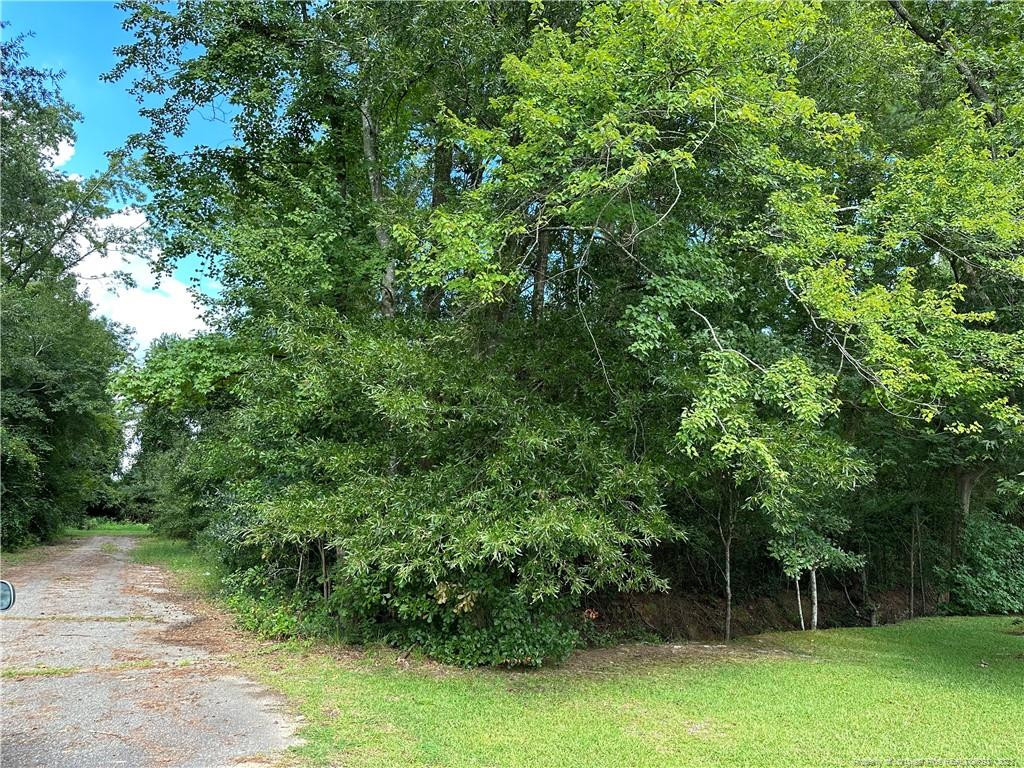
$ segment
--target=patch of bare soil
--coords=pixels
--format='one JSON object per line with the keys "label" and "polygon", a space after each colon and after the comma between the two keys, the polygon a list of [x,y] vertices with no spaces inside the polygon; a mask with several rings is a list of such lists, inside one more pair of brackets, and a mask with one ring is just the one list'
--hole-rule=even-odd
{"label": "patch of bare soil", "polygon": [[[611,633],[634,631],[636,627],[644,627],[652,634],[662,639],[707,642],[721,641],[724,635],[725,600],[720,597],[704,592],[671,591],[666,593],[618,595],[593,599],[586,607],[598,628]],[[912,617],[906,591],[898,590],[871,594],[871,606],[864,605],[858,596],[834,585],[822,590],[819,600],[820,624],[823,628],[893,623]],[[732,631],[734,637],[752,636],[768,632],[798,630],[801,626],[799,608],[794,590],[781,590],[775,593],[736,600],[733,607]],[[919,603],[915,612],[919,616],[935,611],[936,596],[931,595],[926,610]],[[803,594],[804,622],[810,622],[811,606],[808,594]]]}
{"label": "patch of bare soil", "polygon": [[[77,554],[78,546],[74,540],[42,545],[27,551],[15,553],[14,557],[0,556],[3,578],[16,584],[48,580],[57,581],[68,581],[74,578],[63,571],[67,557]],[[94,566],[106,556],[98,552],[93,552],[75,561]]]}
{"label": "patch of bare soil", "polygon": [[142,662],[150,660],[146,654],[130,648],[121,648],[111,651],[111,658],[118,663],[125,663]]}
{"label": "patch of bare soil", "polygon": [[132,565],[129,571],[130,579],[120,590],[125,594],[149,598],[187,614],[189,618],[152,629],[147,632],[159,642],[200,649],[215,655],[230,655],[244,650],[255,641],[235,628],[230,617],[203,600],[190,596],[173,575],[163,570],[146,566]]}

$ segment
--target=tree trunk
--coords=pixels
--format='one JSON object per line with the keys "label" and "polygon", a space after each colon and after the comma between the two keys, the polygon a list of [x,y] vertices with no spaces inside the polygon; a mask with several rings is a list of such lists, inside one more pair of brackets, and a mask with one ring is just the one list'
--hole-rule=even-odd
{"label": "tree trunk", "polygon": [[576,285],[580,276],[576,269],[575,236],[571,233],[563,233],[559,247],[561,255],[560,278],[556,285],[561,301],[566,305],[574,305],[576,298]]}
{"label": "tree trunk", "polygon": [[[369,100],[365,98],[360,107],[363,151],[367,166],[372,200],[378,207],[382,205],[384,196],[383,178],[378,155],[378,130],[372,116]],[[375,226],[376,238],[387,261],[381,283],[381,312],[384,317],[391,318],[395,315],[395,262],[391,255],[391,236],[384,224],[380,223]]]}
{"label": "tree trunk", "polygon": [[726,610],[725,625],[725,637],[726,641],[731,640],[732,602],[731,575],[731,542],[732,538],[730,534],[725,543],[724,557],[725,573]]}
{"label": "tree trunk", "polygon": [[731,640],[732,606],[731,561],[731,548],[735,527],[735,508],[730,500],[724,526],[721,506],[716,511],[716,519],[721,541],[723,545],[724,561],[722,570],[724,578],[726,605],[726,610],[724,627],[726,641]]}
{"label": "tree trunk", "polygon": [[806,629],[801,595],[800,582],[800,578],[798,574],[795,579],[796,591],[796,595],[798,606],[801,630],[803,631]]}
{"label": "tree trunk", "polygon": [[956,474],[957,494],[957,504],[955,508],[950,528],[949,553],[949,570],[955,568],[960,562],[963,530],[970,513],[973,490],[978,479],[984,474],[984,470],[958,470]]}
{"label": "tree trunk", "polygon": [[873,627],[877,626],[878,612],[878,606],[869,598],[868,581],[867,560],[862,567],[861,571],[862,585],[862,602],[870,609],[870,625]]}
{"label": "tree trunk", "polygon": [[909,564],[910,568],[909,595],[909,617],[914,618],[914,602],[915,598],[914,587],[914,575],[915,577],[914,562],[915,529],[912,523],[910,546],[910,560]]}
{"label": "tree trunk", "polygon": [[323,596],[325,600],[329,598],[330,593],[328,580],[325,549],[325,542],[321,539],[319,543],[320,554],[322,574],[322,584]]}
{"label": "tree trunk", "polygon": [[921,613],[928,613],[927,602],[927,597],[925,573],[923,566],[923,539],[921,527],[920,515],[918,513],[916,520],[918,553],[917,558],[921,600]]}
{"label": "tree trunk", "polygon": [[811,626],[812,630],[817,630],[818,626],[818,596],[816,572],[817,568],[812,568],[810,571],[810,578],[812,597],[812,615]]}

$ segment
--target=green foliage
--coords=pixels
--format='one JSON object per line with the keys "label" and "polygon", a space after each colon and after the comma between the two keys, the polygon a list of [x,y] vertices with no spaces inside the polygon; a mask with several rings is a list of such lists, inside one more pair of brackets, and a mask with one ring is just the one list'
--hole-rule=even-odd
{"label": "green foliage", "polygon": [[[164,340],[118,382],[132,408],[141,450],[123,488],[156,529],[210,539],[239,580],[234,600],[266,634],[332,630],[353,639],[387,638],[462,664],[531,665],[562,658],[578,640],[580,599],[675,588],[770,593],[806,571],[828,571],[868,606],[872,591],[926,578],[925,601],[935,608],[935,568],[961,566],[965,524],[984,506],[1004,504],[1024,456],[1024,319],[1020,258],[1024,243],[1018,53],[1006,36],[1022,22],[1011,13],[938,3],[852,8],[838,3],[698,4],[641,0],[610,4],[245,4],[185,3],[171,10],[136,0],[125,3],[134,37],[113,76],[135,75],[133,90],[165,99],[144,109],[151,127],[134,139],[154,194],[146,213],[164,234],[165,268],[187,253],[206,256],[224,291],[210,308],[214,331],[191,340]],[[177,153],[168,139],[219,98],[232,103],[233,144]]]}
{"label": "green foliage", "polygon": [[[212,507],[220,502],[213,496],[223,477],[213,456],[191,450],[192,444],[216,440],[216,415],[223,406],[224,389],[238,368],[231,353],[226,351],[226,340],[216,334],[186,340],[166,336],[156,340],[147,351],[143,368],[125,365],[113,383],[129,403],[126,418],[133,427],[133,438],[138,444],[138,454],[119,483],[126,514],[150,521],[155,531],[172,538],[195,538],[210,521]],[[146,403],[148,407],[136,408],[136,403]]]}
{"label": "green foliage", "polygon": [[118,336],[104,322],[89,317],[89,304],[77,297],[72,279],[35,280],[24,287],[9,283],[4,290],[4,320],[2,330],[3,507],[2,534],[5,547],[12,548],[52,538],[65,526],[79,523],[89,505],[102,498],[109,490],[111,474],[116,468],[122,443],[119,420],[106,387],[110,368],[123,360],[124,351]]}
{"label": "green foliage", "polygon": [[941,574],[955,598],[952,610],[970,613],[1024,613],[1024,528],[988,514],[973,516],[964,531],[964,560],[951,570]]}
{"label": "green foliage", "polygon": [[3,67],[0,83],[3,102],[2,123],[4,138],[0,159],[0,194],[3,200],[2,255],[0,278],[6,288],[63,276],[90,255],[107,253],[115,246],[125,253],[146,243],[146,234],[123,217],[110,216],[118,210],[118,203],[129,204],[137,198],[138,189],[127,172],[131,165],[120,151],[111,153],[108,168],[88,179],[68,174],[53,166],[62,146],[74,141],[73,123],[81,117],[61,95],[59,86],[63,73],[37,69],[25,63],[24,35],[7,35],[0,45]]}
{"label": "green foliage", "polygon": [[58,92],[59,75],[25,66],[21,36],[14,36],[2,42],[2,130],[4,138],[0,159],[0,195],[3,205],[0,275],[3,290],[2,365],[3,392],[0,406],[2,450],[2,514],[0,536],[5,549],[52,539],[66,526],[78,524],[90,508],[106,509],[115,495],[111,480],[123,447],[121,423],[108,387],[111,372],[127,355],[123,331],[90,315],[91,304],[79,294],[72,268],[84,258],[117,244],[127,248],[137,241],[137,235],[105,218],[112,212],[107,200],[132,191],[122,174],[121,161],[115,157],[109,170],[93,179],[77,180],[52,167],[60,144],[73,140],[72,123],[79,116]]}
{"label": "green foliage", "polygon": [[[513,667],[531,667],[563,661],[579,642],[578,628],[568,615],[568,606],[549,602],[540,607],[532,606],[516,595],[509,595],[507,587],[498,585],[477,599],[495,602],[482,621],[478,606],[456,603],[456,616],[442,609],[426,620],[404,629],[389,638],[401,644],[414,643],[439,661],[466,666],[487,665]],[[435,591],[439,605],[447,598],[447,584],[440,584]],[[459,598],[465,602],[465,594]]]}
{"label": "green foliage", "polygon": [[[452,658],[531,663],[565,653],[573,638],[543,642],[560,624],[567,597],[603,588],[648,589],[663,585],[649,565],[648,545],[677,535],[660,506],[654,469],[633,462],[617,448],[614,430],[601,430],[566,406],[555,408],[525,388],[511,387],[501,369],[458,369],[464,341],[448,334],[413,345],[402,338],[333,323],[313,337],[307,330],[286,359],[260,371],[259,389],[283,387],[294,393],[287,412],[243,405],[232,418],[236,433],[260,434],[260,443],[236,442],[248,455],[249,469],[231,489],[239,511],[226,536],[261,548],[263,560],[293,564],[306,553],[307,569],[317,570],[320,546],[331,564],[332,604],[346,624],[358,627],[375,618],[393,636],[420,642],[433,635],[439,651]],[[537,639],[526,646],[486,646],[496,621],[539,625]],[[396,461],[379,447],[381,424],[387,425],[393,445],[405,455]],[[524,361],[517,350],[508,349],[508,369]],[[255,405],[253,393],[240,391],[238,401]],[[295,435],[309,432],[319,423],[312,440],[296,441]],[[297,390],[292,383],[295,370],[307,377]]]}
{"label": "green foliage", "polygon": [[322,601],[316,600],[315,595],[296,591],[286,595],[280,584],[269,580],[266,572],[258,567],[226,575],[220,585],[226,604],[235,614],[241,626],[265,638],[280,639],[302,635],[314,637],[329,637],[337,632],[337,624]]}

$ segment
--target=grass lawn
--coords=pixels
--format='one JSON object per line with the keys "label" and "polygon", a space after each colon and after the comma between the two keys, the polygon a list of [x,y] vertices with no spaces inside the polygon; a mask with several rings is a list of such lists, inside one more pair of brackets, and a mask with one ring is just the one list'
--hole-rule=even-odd
{"label": "grass lawn", "polygon": [[87,528],[74,528],[66,530],[65,535],[74,538],[93,536],[109,536],[113,535],[136,536],[148,535],[150,531],[148,524],[104,520],[90,524]]}
{"label": "grass lawn", "polygon": [[[766,635],[738,640],[727,646],[633,646],[580,653],[564,668],[525,672],[452,669],[417,660],[408,662],[385,650],[361,652],[323,645],[279,644],[237,660],[253,675],[286,694],[305,717],[304,744],[293,752],[297,764],[318,766],[573,767],[629,767],[925,765],[1024,765],[1024,625],[999,617],[963,618],[926,618],[887,627]],[[151,539],[143,542],[137,555],[148,562],[163,562],[191,576],[194,584],[210,579],[210,566],[179,544]]]}

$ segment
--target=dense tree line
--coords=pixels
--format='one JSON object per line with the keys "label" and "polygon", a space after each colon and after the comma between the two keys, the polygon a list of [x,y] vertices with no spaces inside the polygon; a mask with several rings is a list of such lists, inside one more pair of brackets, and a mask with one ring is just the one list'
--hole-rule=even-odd
{"label": "dense tree line", "polygon": [[[846,588],[865,616],[884,589],[909,587],[911,610],[1024,610],[1024,413],[1024,256],[1023,12],[1013,3],[620,2],[610,4],[261,2],[183,2],[172,8],[128,0],[126,28],[135,35],[116,70],[146,102],[151,129],[135,137],[165,265],[201,253],[224,289],[210,307],[216,330],[192,340],[164,339],[121,384],[135,404],[142,451],[126,482],[160,528],[213,542],[230,568],[236,598],[284,606],[258,615],[269,631],[340,631],[352,639],[380,637],[462,663],[536,664],[563,656],[586,631],[593,600],[662,591],[709,590],[726,597],[723,634],[730,634],[733,597],[803,587],[818,623],[817,590],[824,575]],[[234,141],[176,154],[167,141],[211,110],[231,123]]]}
{"label": "dense tree line", "polygon": [[2,391],[0,395],[0,436],[2,440],[2,508],[0,534],[5,549],[50,539],[66,526],[80,522],[86,513],[116,509],[114,478],[124,446],[122,420],[109,386],[112,371],[126,359],[127,343],[123,330],[91,315],[91,305],[73,273],[74,267],[90,256],[136,245],[143,235],[111,218],[114,207],[135,197],[121,155],[113,155],[108,170],[89,179],[70,176],[54,166],[62,145],[74,144],[73,123],[80,116],[59,94],[59,74],[27,66],[22,35],[3,41],[0,116],[0,284],[2,288]]}

